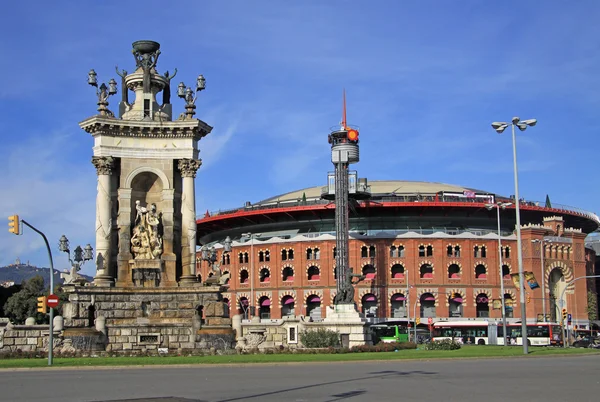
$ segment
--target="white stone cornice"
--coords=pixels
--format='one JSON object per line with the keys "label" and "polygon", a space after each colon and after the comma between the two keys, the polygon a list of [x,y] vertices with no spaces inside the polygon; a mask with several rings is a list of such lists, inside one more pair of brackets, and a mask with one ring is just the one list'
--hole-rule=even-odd
{"label": "white stone cornice", "polygon": [[89,118],[79,123],[81,128],[95,137],[101,135],[119,137],[166,138],[193,138],[198,141],[212,131],[212,127],[198,119],[157,122],[153,121],[135,121],[110,118],[97,115]]}

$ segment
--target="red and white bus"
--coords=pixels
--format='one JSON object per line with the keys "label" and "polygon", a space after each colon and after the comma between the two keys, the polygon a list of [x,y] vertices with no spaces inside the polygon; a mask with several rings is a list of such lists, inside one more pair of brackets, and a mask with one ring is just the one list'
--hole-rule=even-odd
{"label": "red and white bus", "polygon": [[[562,329],[560,325],[556,323],[540,322],[527,324],[527,329],[528,345],[533,346],[560,346],[563,344],[562,333]],[[523,345],[522,334],[522,323],[514,323],[512,324],[507,324],[507,342],[511,345]],[[500,323],[497,328],[497,345],[504,345],[503,334],[503,325]]]}

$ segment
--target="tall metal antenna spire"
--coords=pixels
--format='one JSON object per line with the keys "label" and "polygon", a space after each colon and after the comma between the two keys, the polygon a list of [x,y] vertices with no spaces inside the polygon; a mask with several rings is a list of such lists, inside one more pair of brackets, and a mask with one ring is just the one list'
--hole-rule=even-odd
{"label": "tall metal antenna spire", "polygon": [[345,130],[347,126],[346,113],[346,103],[345,88],[343,91],[343,109],[342,114],[341,129],[344,130]]}

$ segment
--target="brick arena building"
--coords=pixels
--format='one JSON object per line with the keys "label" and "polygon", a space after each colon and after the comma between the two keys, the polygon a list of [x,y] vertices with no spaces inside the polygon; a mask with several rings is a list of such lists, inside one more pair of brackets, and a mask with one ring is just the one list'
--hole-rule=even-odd
{"label": "brick arena building", "polygon": [[[501,317],[500,298],[504,296],[509,320],[518,320],[520,313],[519,294],[511,276],[518,271],[514,200],[485,191],[438,183],[399,181],[375,181],[369,183],[371,199],[352,202],[350,214],[350,265],[356,273],[362,273],[366,278],[356,286],[355,301],[358,309],[374,321],[423,317],[455,319]],[[225,295],[233,313],[253,312],[246,306],[254,306],[256,315],[264,319],[277,319],[287,315],[304,315],[314,320],[322,319],[335,294],[335,247],[334,204],[321,198],[322,187],[312,187],[281,195],[237,209],[210,214],[197,221],[199,244],[215,248],[228,289]],[[533,289],[526,285],[527,321],[542,320],[545,311],[547,321],[558,321],[562,313],[557,300],[566,286],[566,307],[577,325],[588,326],[588,291],[596,295],[594,281],[570,280],[593,273],[594,251],[585,248],[584,240],[587,234],[598,229],[600,222],[595,214],[573,208],[554,205],[548,208],[539,203],[521,200],[523,271],[532,273],[540,287]],[[212,275],[209,263],[197,257],[197,273],[203,280]],[[513,203],[500,211],[501,261],[498,251],[497,211],[495,206],[498,202]],[[223,252],[224,241],[228,236],[233,241],[231,252]],[[501,295],[500,272],[501,265],[504,291]]]}

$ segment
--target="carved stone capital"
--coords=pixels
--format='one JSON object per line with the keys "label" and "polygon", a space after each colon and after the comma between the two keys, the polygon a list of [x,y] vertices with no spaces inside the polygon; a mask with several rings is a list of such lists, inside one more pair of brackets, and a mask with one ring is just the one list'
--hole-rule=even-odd
{"label": "carved stone capital", "polygon": [[178,169],[180,170],[182,177],[191,177],[195,178],[197,171],[202,164],[202,160],[190,159],[180,159],[178,162]]}
{"label": "carved stone capital", "polygon": [[92,157],[92,164],[96,167],[98,175],[110,175],[114,166],[114,158],[109,156],[107,157]]}

